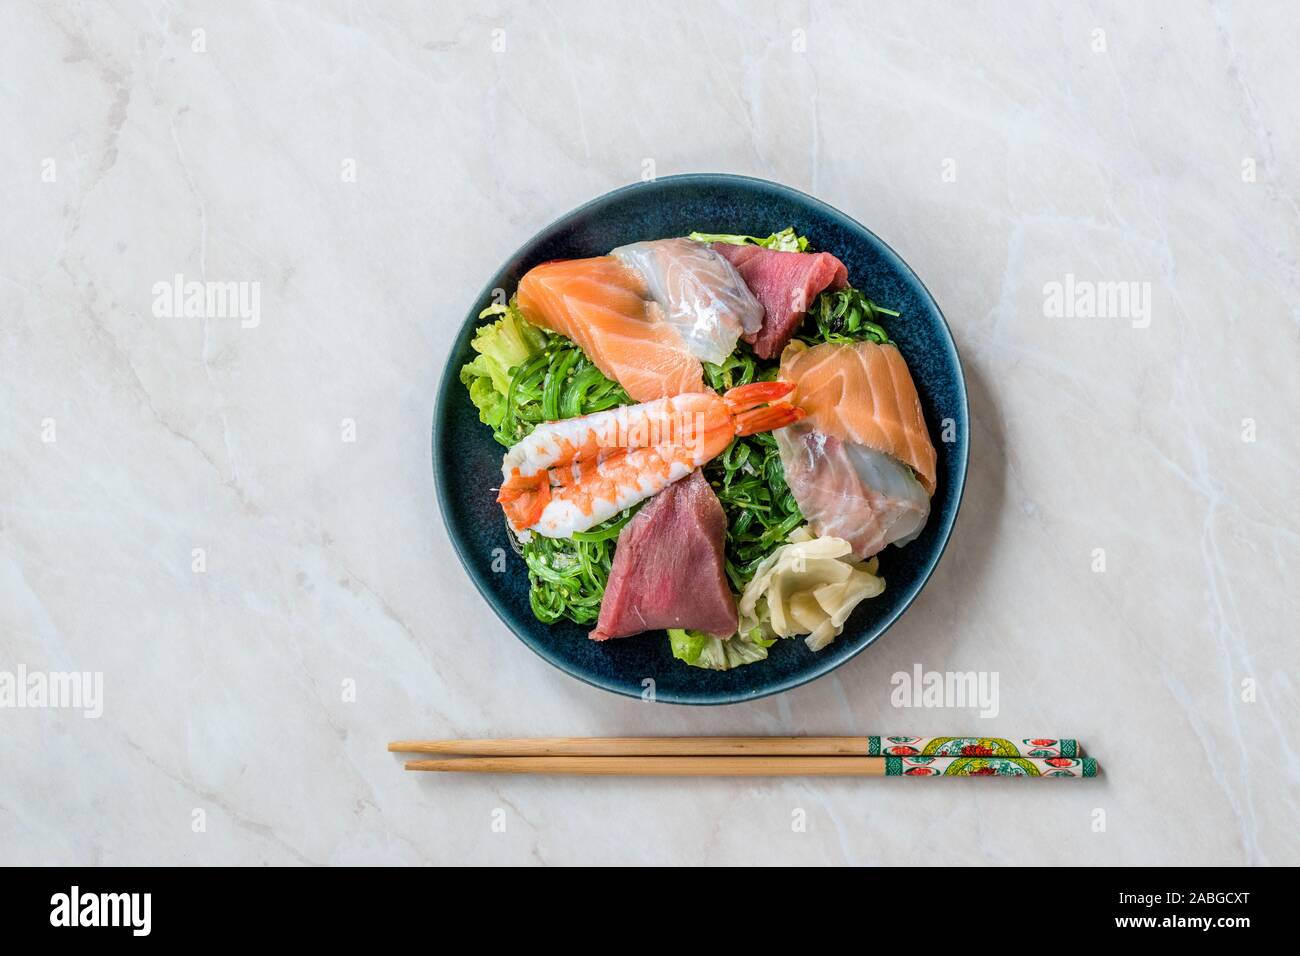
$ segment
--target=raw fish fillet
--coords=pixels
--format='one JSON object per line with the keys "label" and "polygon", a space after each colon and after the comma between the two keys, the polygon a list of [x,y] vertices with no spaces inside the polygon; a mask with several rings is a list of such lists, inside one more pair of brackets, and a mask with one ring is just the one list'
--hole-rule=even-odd
{"label": "raw fish fillet", "polygon": [[930,497],[909,469],[893,457],[859,444],[847,444],[802,422],[775,432],[786,480],[812,530],[820,537],[837,537],[848,541],[857,557],[864,559],[881,551],[887,544],[905,545],[919,535],[929,517]]}
{"label": "raw fish fillet", "polygon": [[780,377],[797,385],[790,401],[807,412],[807,426],[849,444],[859,444],[894,457],[912,468],[930,496],[935,488],[937,455],[926,427],[917,391],[907,366],[896,346],[864,341],[851,344],[822,344],[809,349],[796,342],[782,354]]}
{"label": "raw fish fillet", "polygon": [[723,549],[726,519],[715,493],[699,470],[670,485],[649,501],[620,532],[596,628],[589,634],[592,640],[602,641],[662,628],[683,628],[706,632],[725,639],[738,630],[737,609],[725,575]]}
{"label": "raw fish fillet", "polygon": [[700,360],[720,365],[731,354],[743,333],[758,333],[763,323],[764,309],[736,270],[726,258],[705,244],[682,238],[633,243],[613,249],[610,254],[640,274],[651,297],[662,312],[663,319],[678,331],[690,352]]}
{"label": "raw fish fillet", "polygon": [[769,359],[779,355],[805,317],[809,307],[818,294],[827,289],[837,290],[847,285],[847,269],[839,259],[828,253],[802,253],[771,250],[757,246],[714,243],[712,247],[731,262],[764,308],[766,314],[760,331],[744,336],[759,357]]}
{"label": "raw fish fillet", "polygon": [[679,332],[655,313],[641,277],[611,256],[555,261],[536,266],[521,278],[517,292],[517,305],[528,322],[563,335],[574,341],[606,376],[619,382],[635,401],[642,402],[688,392],[704,391],[703,371],[699,360],[689,351]]}

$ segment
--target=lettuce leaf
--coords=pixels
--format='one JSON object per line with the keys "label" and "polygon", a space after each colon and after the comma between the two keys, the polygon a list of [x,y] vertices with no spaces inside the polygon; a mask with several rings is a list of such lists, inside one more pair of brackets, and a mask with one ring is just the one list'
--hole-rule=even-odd
{"label": "lettuce leaf", "polygon": [[500,316],[499,320],[479,328],[470,345],[479,354],[460,369],[460,381],[468,388],[471,400],[478,409],[481,422],[497,429],[504,417],[507,393],[510,385],[512,371],[542,351],[547,341],[546,334],[526,321],[512,302],[508,305],[494,304],[483,310],[478,317]]}
{"label": "lettuce leaf", "polygon": [[470,398],[479,411],[480,421],[494,429],[499,428],[504,419],[506,407],[506,396],[495,389],[489,375],[480,375],[474,367],[474,363],[469,363],[460,370],[461,382],[467,386]]}
{"label": "lettuce leaf", "polygon": [[701,242],[719,242],[737,245],[751,244],[778,251],[803,252],[808,250],[809,242],[805,236],[797,235],[792,227],[788,227],[765,238],[732,234],[716,234],[693,232],[689,235],[690,239]]}
{"label": "lettuce leaf", "polygon": [[775,638],[768,639],[760,628],[755,628],[745,634],[736,634],[725,641],[703,632],[680,629],[668,629],[670,646],[675,657],[692,666],[721,671],[766,659],[768,655],[768,648],[775,642]]}

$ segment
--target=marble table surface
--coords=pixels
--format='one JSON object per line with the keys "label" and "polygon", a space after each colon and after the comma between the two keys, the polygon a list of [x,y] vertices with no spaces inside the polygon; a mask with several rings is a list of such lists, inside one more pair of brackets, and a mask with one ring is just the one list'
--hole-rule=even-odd
{"label": "marble table surface", "polygon": [[[22,4],[9,11],[0,39],[0,205],[6,221],[0,258],[0,692],[0,861],[7,863],[1294,864],[1300,861],[1297,789],[1300,347],[1300,68],[1290,46],[1297,15],[1289,3],[895,4],[805,3],[537,4],[335,2]],[[691,709],[618,698],[570,679],[521,647],[473,590],[440,524],[427,454],[432,402],[450,340],[486,276],[536,229],[584,200],[643,176],[724,170],[774,179],[815,194],[870,226],[912,264],[946,312],[965,362],[973,420],[969,485],[950,549],[924,594],[885,639],[835,673],[795,691],[737,707]],[[1105,775],[1092,782],[424,778],[404,773],[384,741],[412,736],[941,733],[1078,736],[1102,759]],[[895,674],[996,674],[997,709],[898,706]],[[234,288],[244,297],[193,315],[164,292],[178,278]],[[80,710],[17,691],[70,673],[87,674]]]}

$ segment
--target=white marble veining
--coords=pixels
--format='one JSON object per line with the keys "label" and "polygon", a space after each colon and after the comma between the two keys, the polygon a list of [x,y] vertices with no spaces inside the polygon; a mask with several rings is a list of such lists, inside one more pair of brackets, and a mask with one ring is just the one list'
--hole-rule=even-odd
{"label": "white marble veining", "polygon": [[[103,672],[103,716],[56,709],[0,709],[0,862],[11,863],[1285,863],[1300,863],[1297,751],[1300,355],[1300,69],[1290,47],[1297,15],[1287,2],[1187,4],[599,3],[494,4],[121,2],[14,5],[0,34],[0,451],[0,669]],[[450,338],[485,277],[538,227],[587,198],[640,178],[650,160],[657,175],[716,169],[772,178],[812,192],[871,226],[914,266],[946,312],[966,363],[973,417],[970,481],[950,550],[925,593],[886,639],[831,676],[776,698],[717,710],[654,706],[593,690],[552,669],[513,639],[473,591],[439,522],[427,453],[432,401]],[[415,778],[382,745],[395,736],[714,733],[1072,733],[1089,743],[1108,773],[1096,782],[631,780]],[[999,715],[892,707],[890,676],[913,667],[999,674]],[[154,284],[185,280],[260,283],[258,320],[155,315]],[[1048,317],[1043,288],[1066,279],[1149,284],[1149,316]]]}

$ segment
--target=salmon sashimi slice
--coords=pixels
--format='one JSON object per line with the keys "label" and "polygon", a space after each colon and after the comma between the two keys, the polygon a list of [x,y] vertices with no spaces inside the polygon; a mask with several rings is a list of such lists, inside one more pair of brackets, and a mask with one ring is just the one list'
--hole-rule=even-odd
{"label": "salmon sashimi slice", "polygon": [[528,322],[563,335],[575,342],[603,374],[621,384],[634,401],[643,402],[704,389],[702,363],[690,353],[678,330],[664,320],[658,306],[647,299],[648,293],[642,278],[611,255],[584,259],[554,261],[534,267],[519,282],[516,304]]}
{"label": "salmon sashimi slice", "polygon": [[866,446],[904,462],[916,473],[928,495],[935,491],[937,455],[926,427],[917,391],[905,361],[895,345],[864,341],[850,344],[827,343],[810,348],[794,342],[782,353],[780,377],[796,385],[791,401],[807,413],[807,426],[844,442]]}

